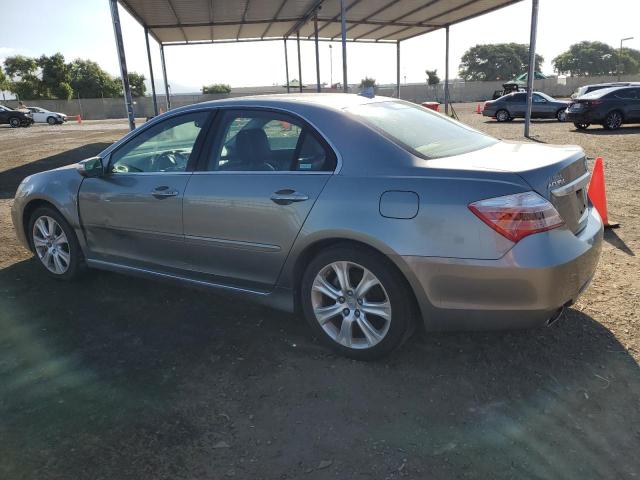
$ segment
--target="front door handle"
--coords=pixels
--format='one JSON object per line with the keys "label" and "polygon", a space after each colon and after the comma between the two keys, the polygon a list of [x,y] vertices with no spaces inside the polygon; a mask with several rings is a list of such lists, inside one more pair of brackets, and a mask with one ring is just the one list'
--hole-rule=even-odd
{"label": "front door handle", "polygon": [[297,192],[291,189],[284,189],[276,192],[271,196],[271,200],[275,203],[281,205],[288,205],[295,202],[300,202],[308,200],[309,198],[308,196],[302,193]]}
{"label": "front door handle", "polygon": [[154,197],[159,198],[164,198],[178,196],[179,192],[175,190],[171,190],[168,186],[159,186],[154,189],[151,193]]}

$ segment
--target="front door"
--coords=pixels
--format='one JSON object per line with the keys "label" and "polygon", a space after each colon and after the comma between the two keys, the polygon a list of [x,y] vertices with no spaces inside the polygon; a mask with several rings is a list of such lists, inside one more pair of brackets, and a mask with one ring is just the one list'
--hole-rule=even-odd
{"label": "front door", "polygon": [[220,114],[215,127],[216,135],[209,157],[193,175],[187,187],[184,202],[184,227],[186,247],[193,270],[210,281],[244,288],[267,289],[275,284],[287,256],[315,201],[335,169],[336,158],[333,152],[313,129],[300,120],[274,112],[254,110],[227,110]]}
{"label": "front door", "polygon": [[181,269],[184,265],[184,240],[182,224],[182,207],[184,192],[191,174],[192,165],[205,131],[205,126],[210,113],[201,111],[172,117],[142,131],[112,152],[109,159],[108,173],[103,177],[85,179],[81,185],[79,199],[80,215],[87,241],[89,259],[107,261],[130,266],[166,269]]}

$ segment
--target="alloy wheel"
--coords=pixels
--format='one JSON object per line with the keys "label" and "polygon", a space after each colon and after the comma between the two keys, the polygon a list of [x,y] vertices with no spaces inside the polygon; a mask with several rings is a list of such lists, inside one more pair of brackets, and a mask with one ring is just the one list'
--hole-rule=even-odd
{"label": "alloy wheel", "polygon": [[504,122],[508,120],[509,120],[510,117],[507,111],[503,110],[499,110],[496,115],[496,119],[500,122]]}
{"label": "alloy wheel", "polygon": [[32,235],[34,248],[39,259],[42,263],[50,272],[60,275],[65,273],[69,268],[71,261],[71,257],[70,244],[64,231],[57,221],[51,217],[47,216],[40,216],[34,223]]}
{"label": "alloy wheel", "polygon": [[611,112],[607,117],[605,121],[605,126],[609,129],[616,129],[620,127],[622,123],[622,115],[618,112]]}
{"label": "alloy wheel", "polygon": [[316,321],[330,338],[340,345],[355,349],[365,349],[373,347],[384,339],[389,329],[392,318],[391,302],[387,293],[381,282],[372,272],[360,265],[349,261],[336,261],[322,268],[313,281],[311,292],[311,302]]}

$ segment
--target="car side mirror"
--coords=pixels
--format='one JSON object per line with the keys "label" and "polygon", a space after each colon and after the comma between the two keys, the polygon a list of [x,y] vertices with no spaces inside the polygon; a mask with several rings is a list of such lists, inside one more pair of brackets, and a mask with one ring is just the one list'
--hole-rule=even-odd
{"label": "car side mirror", "polygon": [[86,178],[95,178],[100,177],[104,175],[104,166],[101,157],[96,156],[80,162],[77,165],[77,169],[80,175]]}

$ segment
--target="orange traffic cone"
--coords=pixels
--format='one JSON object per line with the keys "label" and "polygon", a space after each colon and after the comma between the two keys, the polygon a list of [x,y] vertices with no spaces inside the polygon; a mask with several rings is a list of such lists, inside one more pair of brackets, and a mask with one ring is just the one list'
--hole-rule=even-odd
{"label": "orange traffic cone", "polygon": [[616,228],[620,225],[616,223],[610,224],[608,220],[605,184],[603,161],[603,157],[596,157],[591,180],[588,189],[588,196],[591,201],[603,220],[604,226],[610,228]]}
{"label": "orange traffic cone", "polygon": [[77,115],[76,118],[78,124],[82,124],[82,120],[81,115]]}
{"label": "orange traffic cone", "polygon": [[481,104],[477,104],[476,114],[477,112],[477,114],[481,114]]}

